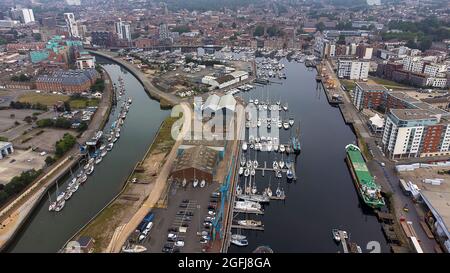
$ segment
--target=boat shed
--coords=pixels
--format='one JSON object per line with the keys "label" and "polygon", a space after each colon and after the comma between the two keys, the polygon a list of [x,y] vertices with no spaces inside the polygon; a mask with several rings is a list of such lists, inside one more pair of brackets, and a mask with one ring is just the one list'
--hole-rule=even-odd
{"label": "boat shed", "polygon": [[172,178],[181,181],[185,178],[187,181],[191,181],[195,179],[202,180],[204,179],[207,182],[212,182],[215,174],[215,170],[219,160],[218,151],[203,145],[199,145],[201,146],[188,147],[178,150],[178,155],[176,159],[174,167],[171,174]]}

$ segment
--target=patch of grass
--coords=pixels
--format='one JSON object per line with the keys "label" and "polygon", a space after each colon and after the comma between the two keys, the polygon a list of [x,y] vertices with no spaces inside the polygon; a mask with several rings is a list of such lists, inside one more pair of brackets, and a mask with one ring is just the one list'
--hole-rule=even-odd
{"label": "patch of grass", "polygon": [[94,106],[98,106],[100,100],[95,98],[93,99],[82,98],[78,98],[76,99],[70,99],[69,103],[71,108],[74,109],[82,109],[88,107]]}
{"label": "patch of grass", "polygon": [[159,131],[156,137],[150,150],[150,153],[152,153],[156,150],[162,152],[168,152],[174,144],[175,140],[172,138],[171,131],[173,125],[178,118],[167,117]]}
{"label": "patch of grass", "polygon": [[63,95],[54,94],[34,93],[30,92],[20,96],[18,100],[20,102],[26,102],[31,104],[35,104],[39,103],[48,106],[52,106],[58,102],[61,101],[65,101],[69,100],[69,96]]}
{"label": "patch of grass", "polygon": [[340,81],[342,85],[346,88],[347,91],[353,90],[356,86],[356,82],[352,80],[348,80],[342,79]]}
{"label": "patch of grass", "polygon": [[[107,248],[110,240],[115,230],[113,228],[120,219],[118,217],[121,212],[124,208],[124,205],[116,203],[113,203],[108,207],[103,210],[94,220],[79,233],[79,237],[84,236],[92,237],[95,241],[94,248],[94,252],[98,253]],[[106,230],[109,227],[113,229],[108,232]]]}

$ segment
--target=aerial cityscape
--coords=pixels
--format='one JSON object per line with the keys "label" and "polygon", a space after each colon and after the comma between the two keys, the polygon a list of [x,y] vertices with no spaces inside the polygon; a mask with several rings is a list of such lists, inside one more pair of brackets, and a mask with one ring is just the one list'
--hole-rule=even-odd
{"label": "aerial cityscape", "polygon": [[440,0],[11,0],[0,0],[0,253],[290,253],[450,253],[450,2]]}

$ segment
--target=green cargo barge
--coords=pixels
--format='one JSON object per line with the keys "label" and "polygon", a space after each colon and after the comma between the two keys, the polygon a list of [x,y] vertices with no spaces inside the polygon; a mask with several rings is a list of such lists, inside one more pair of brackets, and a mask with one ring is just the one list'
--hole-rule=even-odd
{"label": "green cargo barge", "polygon": [[372,208],[380,208],[386,205],[383,197],[381,195],[381,187],[375,182],[373,177],[368,169],[365,161],[360,150],[355,144],[350,144],[345,147],[347,156],[347,163],[351,171],[355,185],[359,194],[359,195],[366,205]]}

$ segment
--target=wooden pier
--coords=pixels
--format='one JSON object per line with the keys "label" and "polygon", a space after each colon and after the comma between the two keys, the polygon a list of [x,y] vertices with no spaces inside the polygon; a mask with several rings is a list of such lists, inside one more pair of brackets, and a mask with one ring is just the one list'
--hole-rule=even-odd
{"label": "wooden pier", "polygon": [[262,226],[249,226],[235,225],[231,225],[231,228],[234,229],[238,229],[251,230],[264,231],[264,227]]}

